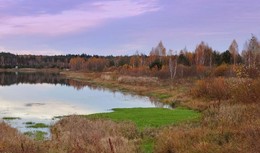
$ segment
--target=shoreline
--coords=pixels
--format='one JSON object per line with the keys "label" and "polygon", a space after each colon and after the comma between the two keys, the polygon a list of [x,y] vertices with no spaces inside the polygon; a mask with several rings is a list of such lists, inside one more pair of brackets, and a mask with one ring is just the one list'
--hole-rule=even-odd
{"label": "shoreline", "polygon": [[0,72],[14,72],[29,73],[43,72],[46,73],[58,73],[62,71],[65,71],[63,70],[62,70],[54,68],[53,69],[47,68],[38,69],[36,68],[19,68],[15,69],[17,68],[8,69],[0,68]]}
{"label": "shoreline", "polygon": [[[154,79],[154,77],[140,77],[128,76],[115,73],[111,72],[97,72],[93,73],[85,72],[61,71],[60,74],[65,76],[65,77],[76,81],[80,81],[84,83],[96,86],[103,87],[107,88],[111,90],[129,93],[138,95],[142,96],[146,96],[157,102],[173,106],[179,106],[179,105],[193,109],[197,110],[196,108],[188,107],[184,102],[188,102],[191,100],[189,96],[185,95],[188,91],[190,86],[193,82],[193,79],[185,82],[182,80],[170,81],[172,80],[164,80]],[[122,78],[126,78],[123,81]],[[141,81],[137,80],[140,79]]]}
{"label": "shoreline", "polygon": [[[166,79],[159,79],[155,77],[151,77],[123,75],[115,72],[89,72],[64,70],[59,69],[55,68],[44,68],[40,69],[34,68],[5,69],[1,68],[0,72],[10,72],[17,73],[15,72],[24,73],[56,73],[65,76],[65,78],[84,83],[87,85],[106,88],[113,91],[119,91],[124,93],[128,93],[143,96],[147,96],[153,101],[155,101],[164,105],[169,105],[173,107],[180,106],[186,107],[193,110],[202,111],[201,106],[192,105],[198,102],[193,100],[189,94],[190,87],[194,85],[194,78],[188,78],[172,80]],[[201,103],[198,105],[205,105],[204,108],[208,107],[209,104]]]}
{"label": "shoreline", "polygon": [[[182,106],[186,107],[190,109],[197,110],[201,111],[199,107],[190,105],[194,100],[188,95],[190,88],[194,83],[194,78],[189,78],[173,80],[166,79],[168,80],[159,79],[155,77],[139,77],[119,74],[115,72],[88,72],[76,71],[64,70],[53,68],[42,69],[32,68],[21,68],[17,69],[0,69],[0,72],[4,72],[35,73],[57,73],[64,76],[69,79],[98,87],[102,87],[107,88],[113,91],[117,91],[149,97],[151,100],[156,101],[160,103],[169,105],[174,107],[177,106]],[[202,105],[207,105],[206,103]]]}

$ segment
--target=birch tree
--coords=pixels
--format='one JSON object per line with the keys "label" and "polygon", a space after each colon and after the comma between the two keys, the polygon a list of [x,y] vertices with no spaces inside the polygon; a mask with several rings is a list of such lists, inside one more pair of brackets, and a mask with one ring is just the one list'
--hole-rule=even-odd
{"label": "birch tree", "polygon": [[232,57],[233,62],[230,63],[233,63],[235,66],[237,62],[238,50],[238,45],[235,39],[234,39],[229,47],[229,51]]}
{"label": "birch tree", "polygon": [[252,37],[249,41],[248,43],[247,41],[244,47],[243,55],[246,65],[251,68],[251,67],[253,68],[260,67],[260,45],[256,36],[252,35]]}
{"label": "birch tree", "polygon": [[177,71],[177,67],[178,63],[177,64],[178,59],[177,58],[177,54],[176,57],[174,57],[173,52],[173,50],[169,50],[169,54],[168,52],[169,56],[169,67],[170,75],[171,79],[174,79],[176,75]]}

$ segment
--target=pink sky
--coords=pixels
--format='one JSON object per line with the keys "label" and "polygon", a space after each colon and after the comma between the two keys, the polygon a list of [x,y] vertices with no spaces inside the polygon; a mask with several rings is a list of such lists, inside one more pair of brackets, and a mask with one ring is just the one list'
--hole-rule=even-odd
{"label": "pink sky", "polygon": [[241,50],[245,41],[250,38],[251,34],[260,35],[259,27],[260,25],[260,3],[256,0],[194,0],[108,0],[72,0],[36,0],[0,0],[0,50],[21,54],[25,53],[38,54],[66,54],[70,53],[78,54],[83,53],[104,55],[115,54],[119,55],[132,54],[137,50],[147,54],[161,39],[168,49],[179,50],[186,47],[192,51],[200,41],[204,41],[217,50],[222,51],[226,50],[233,39],[238,41]]}

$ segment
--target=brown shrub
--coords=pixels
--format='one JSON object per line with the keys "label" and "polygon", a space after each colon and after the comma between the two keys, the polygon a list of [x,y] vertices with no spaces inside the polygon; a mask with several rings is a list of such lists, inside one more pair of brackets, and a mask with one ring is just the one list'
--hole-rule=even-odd
{"label": "brown shrub", "polygon": [[196,71],[198,75],[203,75],[206,71],[206,67],[202,65],[199,65],[196,67]]}
{"label": "brown shrub", "polygon": [[209,86],[208,88],[209,84],[208,85],[207,81],[203,80],[198,80],[195,85],[196,86],[192,88],[191,93],[193,96],[198,97],[203,97],[208,95],[209,91]]}
{"label": "brown shrub", "polygon": [[245,80],[245,79],[236,83],[233,87],[232,94],[233,98],[233,102],[237,103],[259,103],[260,101],[260,79],[257,79],[253,80],[249,79]]}
{"label": "brown shrub", "polygon": [[216,67],[214,71],[213,70],[213,75],[216,76],[226,76],[228,73],[230,69],[228,65],[226,64],[221,64],[220,66]]}
{"label": "brown shrub", "polygon": [[220,101],[228,99],[230,96],[230,91],[229,86],[225,79],[221,77],[217,78],[210,78],[202,80],[198,80],[196,83],[195,87],[191,90],[191,94],[196,97],[204,97],[209,98]]}
{"label": "brown shrub", "polygon": [[260,76],[260,72],[259,72],[258,68],[254,67],[245,67],[245,70],[248,77],[252,78],[256,78]]}
{"label": "brown shrub", "polygon": [[254,67],[249,67],[242,65],[237,65],[239,66],[235,66],[234,69],[235,72],[237,77],[244,78],[256,78],[260,76],[260,70],[258,68]]}

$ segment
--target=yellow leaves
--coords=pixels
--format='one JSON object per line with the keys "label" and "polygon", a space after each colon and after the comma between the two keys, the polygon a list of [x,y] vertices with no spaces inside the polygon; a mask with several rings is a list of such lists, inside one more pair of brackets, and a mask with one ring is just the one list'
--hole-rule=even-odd
{"label": "yellow leaves", "polygon": [[82,69],[83,64],[85,63],[85,59],[81,57],[74,57],[76,58],[72,58],[70,61],[69,65],[72,70],[78,70]]}

